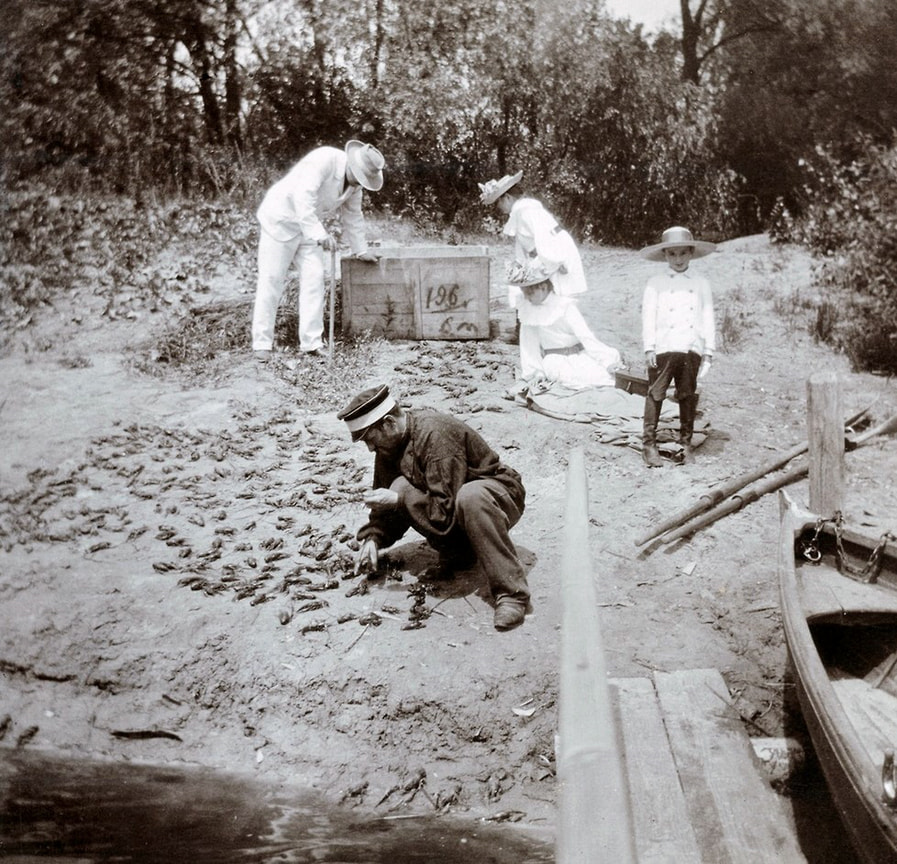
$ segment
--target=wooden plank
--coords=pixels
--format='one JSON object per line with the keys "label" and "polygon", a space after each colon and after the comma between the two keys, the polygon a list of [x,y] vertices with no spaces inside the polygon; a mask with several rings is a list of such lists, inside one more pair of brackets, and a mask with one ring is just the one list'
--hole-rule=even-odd
{"label": "wooden plank", "polygon": [[835,570],[823,566],[815,567],[801,567],[798,576],[800,603],[809,621],[833,614],[839,616],[849,612],[858,613],[892,613],[897,615],[897,591],[874,584],[861,583],[842,575]]}
{"label": "wooden plank", "polygon": [[762,777],[754,762],[751,748],[740,718],[731,706],[729,694],[721,675],[715,669],[654,674],[655,685],[690,817],[704,861],[714,864],[753,864],[807,861],[797,843],[792,824],[782,802]]}
{"label": "wooden plank", "polygon": [[342,262],[343,307],[342,314],[343,331],[348,334],[356,334],[368,331],[386,338],[401,339],[420,339],[420,327],[416,301],[419,266],[417,262],[405,259],[401,260],[383,259],[376,265],[350,259]]}
{"label": "wooden plank", "polygon": [[489,258],[436,258],[421,260],[420,265],[420,286],[418,306],[420,313],[422,339],[484,339],[490,336],[489,313]]}
{"label": "wooden plank", "polygon": [[380,248],[381,259],[375,265],[350,258],[342,260],[343,330],[348,334],[366,331],[392,339],[486,339],[490,337],[489,297],[490,279],[490,260],[485,247],[414,247]]}
{"label": "wooden plank", "polygon": [[884,752],[888,747],[893,748],[897,742],[897,698],[882,690],[871,686],[863,680],[850,677],[832,681],[832,685],[860,739],[867,750],[870,759],[876,764],[881,764]]}
{"label": "wooden plank", "polygon": [[611,679],[611,684],[619,714],[623,743],[625,767],[631,795],[636,847],[639,864],[659,864],[669,862],[688,864],[702,861],[697,840],[691,824],[653,682],[648,678]]}
{"label": "wooden plank", "polygon": [[561,593],[563,602],[557,768],[559,799],[556,850],[556,864],[595,864],[605,861],[617,864],[635,864],[636,858],[631,802],[624,769],[621,742],[607,677],[588,543],[588,502],[587,477],[583,451],[578,447],[570,452],[567,474],[567,501],[564,524],[564,551],[561,564]]}

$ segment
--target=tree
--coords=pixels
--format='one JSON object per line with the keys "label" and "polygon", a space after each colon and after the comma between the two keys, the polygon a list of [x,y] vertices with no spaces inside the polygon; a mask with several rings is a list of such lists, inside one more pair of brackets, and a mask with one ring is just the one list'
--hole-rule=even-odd
{"label": "tree", "polygon": [[696,85],[700,84],[705,65],[719,53],[729,48],[732,44],[753,36],[775,32],[781,26],[776,7],[761,0],[697,0],[680,0],[680,11],[682,26],[681,44],[682,64],[682,79]]}
{"label": "tree", "polygon": [[3,62],[3,96],[10,107],[4,118],[2,132],[7,156],[24,177],[50,163],[70,169],[75,165],[112,188],[140,189],[147,184],[180,186],[201,181],[197,151],[201,128],[208,146],[239,145],[242,136],[240,126],[241,73],[237,61],[240,0],[9,0],[5,13],[10,24]]}
{"label": "tree", "polygon": [[750,36],[727,48],[724,89],[720,105],[722,127],[721,156],[746,178],[763,214],[769,214],[780,197],[790,209],[799,208],[802,182],[800,160],[811,157],[818,144],[824,144],[847,162],[859,155],[856,142],[866,135],[873,143],[888,144],[897,123],[897,71],[892,60],[897,47],[897,9],[890,0],[787,0],[779,6],[779,27],[772,33]]}

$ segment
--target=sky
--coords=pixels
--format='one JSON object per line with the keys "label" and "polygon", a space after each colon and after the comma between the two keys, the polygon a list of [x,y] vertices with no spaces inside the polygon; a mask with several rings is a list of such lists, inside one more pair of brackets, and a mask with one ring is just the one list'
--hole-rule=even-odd
{"label": "sky", "polygon": [[663,26],[672,24],[676,27],[680,21],[680,5],[679,0],[606,0],[605,6],[608,12],[615,17],[620,19],[629,18],[634,23],[642,23],[646,33],[655,33]]}

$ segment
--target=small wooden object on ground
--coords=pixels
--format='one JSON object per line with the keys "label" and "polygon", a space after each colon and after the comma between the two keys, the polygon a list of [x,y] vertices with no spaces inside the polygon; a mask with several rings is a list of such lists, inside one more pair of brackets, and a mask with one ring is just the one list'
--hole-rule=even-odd
{"label": "small wooden object on ground", "polygon": [[387,339],[469,340],[490,338],[489,304],[490,262],[487,248],[480,246],[441,246],[437,247],[382,247],[376,250],[382,256],[378,264],[370,264],[349,257],[342,261],[342,328],[347,335],[369,332]]}
{"label": "small wooden object on ground", "polygon": [[648,386],[648,379],[643,375],[637,375],[627,370],[617,370],[614,374],[616,388],[635,395],[644,396],[647,394]]}

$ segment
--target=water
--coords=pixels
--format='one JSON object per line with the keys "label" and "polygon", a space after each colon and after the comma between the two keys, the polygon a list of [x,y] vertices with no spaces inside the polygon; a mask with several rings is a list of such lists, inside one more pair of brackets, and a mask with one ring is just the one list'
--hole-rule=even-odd
{"label": "water", "polygon": [[328,804],[317,793],[274,791],[252,780],[204,770],[59,759],[31,751],[10,751],[0,755],[0,857],[11,864],[122,862],[178,864],[216,864],[220,862],[332,862],[340,864],[404,864],[415,861],[442,864],[537,864],[554,861],[553,845],[511,825],[499,825],[451,816],[362,818]]}

